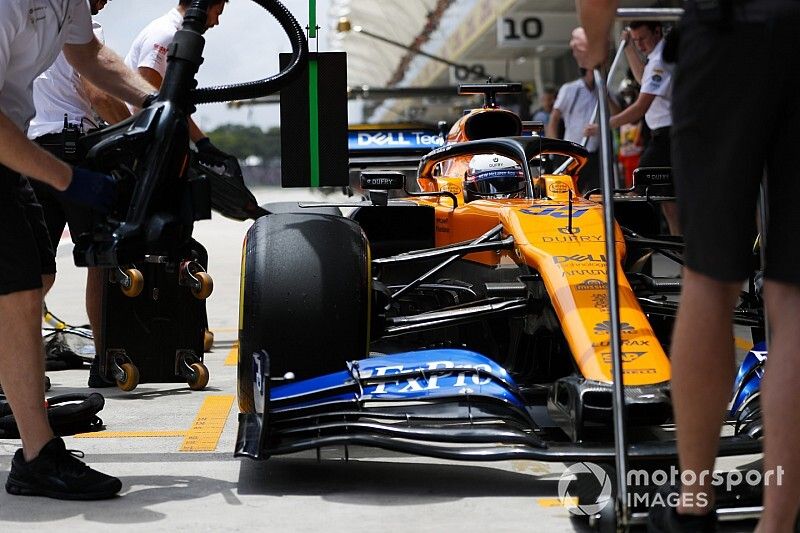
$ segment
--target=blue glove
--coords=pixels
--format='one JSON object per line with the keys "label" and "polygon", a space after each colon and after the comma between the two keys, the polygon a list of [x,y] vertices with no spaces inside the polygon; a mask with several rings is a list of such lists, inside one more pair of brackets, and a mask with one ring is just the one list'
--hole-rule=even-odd
{"label": "blue glove", "polygon": [[80,167],[74,167],[72,181],[66,190],[61,193],[64,198],[73,203],[92,208],[103,213],[109,212],[112,207],[116,186],[116,180],[111,176]]}

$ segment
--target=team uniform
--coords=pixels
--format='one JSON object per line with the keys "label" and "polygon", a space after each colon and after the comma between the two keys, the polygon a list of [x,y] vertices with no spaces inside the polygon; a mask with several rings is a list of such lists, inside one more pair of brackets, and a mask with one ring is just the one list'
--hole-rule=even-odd
{"label": "team uniform", "polygon": [[[66,120],[69,126],[82,130],[96,128],[98,120],[94,112],[79,75],[61,53],[51,67],[34,80],[33,89],[33,97],[37,115],[31,120],[27,133],[28,137],[60,159],[72,164],[78,163],[77,156],[65,150],[65,141],[62,131]],[[43,210],[45,222],[53,248],[57,247],[64,228],[68,223],[73,243],[81,233],[91,232],[92,222],[92,213],[90,209],[61,200],[53,188],[46,184],[33,180],[31,185]],[[98,22],[92,22],[93,32],[100,42],[104,42],[102,27]]]}
{"label": "team uniform", "polygon": [[673,162],[681,221],[686,241],[685,262],[693,270],[721,281],[745,280],[751,272],[753,237],[756,233],[756,203],[763,171],[767,171],[769,191],[769,221],[767,231],[765,278],[788,283],[800,283],[800,209],[795,205],[800,192],[795,153],[800,145],[800,93],[797,89],[800,55],[792,53],[797,41],[796,31],[800,21],[800,3],[791,0],[733,4],[733,18],[728,27],[701,22],[691,2],[682,23],[673,95]]}
{"label": "team uniform", "polygon": [[[590,123],[597,100],[597,93],[596,88],[589,89],[583,79],[577,79],[562,86],[559,90],[554,106],[561,113],[565,128],[564,139],[580,144],[584,136],[584,129]],[[589,160],[580,173],[579,185],[582,192],[599,187],[599,162],[598,153],[599,141],[598,136],[590,136],[586,148],[589,153]]]}
{"label": "team uniform", "polygon": [[[22,131],[26,131],[35,111],[31,87],[33,80],[53,63],[65,44],[84,44],[90,42],[93,37],[89,4],[85,1],[53,0],[17,0],[0,2],[0,110]],[[0,295],[40,288],[42,275],[55,273],[55,258],[40,206],[27,179],[0,164],[0,229]]]}
{"label": "team uniform", "polygon": [[140,67],[150,68],[158,72],[163,79],[167,66],[167,52],[176,32],[182,27],[183,16],[177,8],[173,8],[166,14],[154,20],[143,29],[137,36],[124,60],[125,64],[135,72]]}
{"label": "team uniform", "polygon": [[652,95],[656,96],[645,114],[645,121],[651,132],[650,140],[640,158],[639,167],[671,167],[670,148],[670,128],[672,124],[671,111],[671,80],[672,76],[669,68],[664,63],[662,57],[665,41],[662,37],[649,55],[643,71],[641,93]]}

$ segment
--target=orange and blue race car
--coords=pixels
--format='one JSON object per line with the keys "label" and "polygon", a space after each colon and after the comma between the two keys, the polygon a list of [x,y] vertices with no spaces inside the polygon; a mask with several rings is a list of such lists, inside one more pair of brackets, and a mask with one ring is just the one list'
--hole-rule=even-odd
{"label": "orange and blue race car", "polygon": [[[419,161],[414,184],[399,172],[365,169],[360,179],[369,201],[353,204],[307,204],[282,214],[268,204],[263,207],[274,214],[259,218],[248,231],[242,257],[238,380],[241,417],[236,454],[258,458],[333,445],[357,444],[437,457],[474,460],[519,459],[613,462],[610,326],[602,204],[578,194],[575,183],[588,154],[580,144],[538,136],[513,113],[495,105],[496,93],[520,89],[515,84],[464,86],[463,91],[485,93],[486,104],[461,116],[438,146],[419,157],[421,132],[370,134],[388,163],[416,153]],[[631,428],[631,461],[665,460],[676,455],[669,424],[671,419],[669,341],[681,279],[654,276],[656,255],[681,264],[681,242],[657,236],[656,201],[669,198],[669,169],[639,169],[633,190],[617,191],[618,223],[613,237],[620,263],[619,296],[627,425]],[[743,434],[722,439],[721,456],[758,451],[758,441]],[[757,329],[763,321],[759,311],[743,305],[736,313],[737,322]],[[562,172],[547,172],[553,158],[565,159]],[[369,167],[381,164],[380,152],[370,154]]]}

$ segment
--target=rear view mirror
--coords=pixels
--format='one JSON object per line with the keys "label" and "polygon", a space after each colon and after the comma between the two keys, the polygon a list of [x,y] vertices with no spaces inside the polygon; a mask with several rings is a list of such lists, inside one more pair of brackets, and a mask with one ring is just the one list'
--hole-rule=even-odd
{"label": "rear view mirror", "polygon": [[403,190],[405,187],[405,177],[402,172],[394,171],[366,171],[361,173],[360,178],[361,188],[365,190],[390,191],[391,190]]}
{"label": "rear view mirror", "polygon": [[542,137],[544,136],[545,124],[541,121],[522,121],[522,128],[523,134],[530,134]]}
{"label": "rear view mirror", "polygon": [[633,187],[638,188],[654,186],[669,186],[673,185],[672,171],[671,167],[641,167],[634,170],[633,175]]}

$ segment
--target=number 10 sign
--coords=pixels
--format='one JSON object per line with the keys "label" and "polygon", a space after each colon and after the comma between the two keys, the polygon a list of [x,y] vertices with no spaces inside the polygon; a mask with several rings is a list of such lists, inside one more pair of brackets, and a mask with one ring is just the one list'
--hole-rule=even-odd
{"label": "number 10 sign", "polygon": [[572,13],[522,12],[505,14],[497,20],[497,46],[502,48],[509,47],[560,46],[567,47],[569,42],[572,29],[578,25],[576,15]]}

